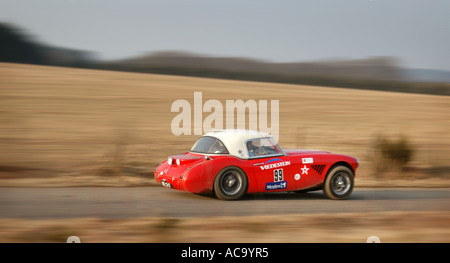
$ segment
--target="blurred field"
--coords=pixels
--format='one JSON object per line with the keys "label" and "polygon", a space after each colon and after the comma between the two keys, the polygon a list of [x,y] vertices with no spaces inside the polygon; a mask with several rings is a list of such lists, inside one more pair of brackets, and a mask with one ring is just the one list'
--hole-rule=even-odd
{"label": "blurred field", "polygon": [[132,242],[156,242],[160,243],[175,242],[186,242],[190,243],[205,242],[249,242],[253,243],[257,242],[326,242],[344,242],[365,243],[369,236],[378,236],[382,243],[397,242],[405,243],[438,242],[448,242],[450,237],[450,212],[379,212],[375,213],[312,214],[304,215],[266,216],[224,217],[190,218],[180,218],[160,217],[114,220],[88,218],[80,219],[38,220],[6,219],[0,219],[0,242],[53,242],[64,243],[69,236],[78,236],[82,243],[103,242],[119,243]]}
{"label": "blurred field", "polygon": [[[203,103],[209,99],[217,99],[225,106],[225,100],[265,100],[278,99],[280,103],[280,145],[284,148],[304,148],[319,149],[352,155],[361,159],[357,185],[381,183],[383,178],[398,179],[413,177],[418,186],[425,185],[428,177],[437,186],[449,186],[450,126],[450,97],[308,86],[145,74],[0,63],[0,179],[0,186],[17,185],[39,186],[44,185],[133,185],[152,184],[152,170],[169,155],[187,151],[198,136],[174,136],[171,131],[171,121],[178,113],[171,113],[171,104],[178,99],[187,99],[193,105],[194,90],[203,92]],[[414,146],[415,154],[407,172],[386,174],[376,174],[373,169],[375,165],[374,142],[379,134],[393,137],[406,136]]]}

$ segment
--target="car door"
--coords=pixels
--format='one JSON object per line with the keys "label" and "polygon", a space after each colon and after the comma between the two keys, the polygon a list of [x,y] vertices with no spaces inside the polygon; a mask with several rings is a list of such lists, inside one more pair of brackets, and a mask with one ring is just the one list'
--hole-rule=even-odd
{"label": "car door", "polygon": [[268,157],[251,159],[250,162],[252,163],[254,172],[257,182],[259,192],[286,191],[291,189],[295,189],[294,178],[292,174],[291,164],[289,156],[277,156],[275,157]]}

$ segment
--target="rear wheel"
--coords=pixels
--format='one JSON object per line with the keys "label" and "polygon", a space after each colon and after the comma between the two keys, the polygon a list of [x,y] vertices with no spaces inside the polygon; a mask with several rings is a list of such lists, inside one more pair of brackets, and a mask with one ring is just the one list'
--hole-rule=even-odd
{"label": "rear wheel", "polygon": [[340,199],[338,200],[347,199],[351,195],[354,185],[354,176],[352,171],[348,167],[340,165],[342,166],[337,166],[331,169],[326,177],[324,185],[323,190],[326,196],[331,199]]}
{"label": "rear wheel", "polygon": [[217,175],[214,182],[214,190],[215,194],[219,199],[224,200],[237,200],[241,198],[246,193],[248,186],[248,181],[246,176],[244,172],[240,168],[236,167],[228,167],[221,170]]}

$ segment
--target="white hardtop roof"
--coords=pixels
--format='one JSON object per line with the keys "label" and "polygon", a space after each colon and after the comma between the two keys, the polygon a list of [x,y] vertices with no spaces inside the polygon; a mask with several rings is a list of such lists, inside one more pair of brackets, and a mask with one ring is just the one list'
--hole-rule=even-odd
{"label": "white hardtop roof", "polygon": [[269,133],[261,132],[252,130],[234,129],[226,129],[224,130],[217,130],[206,133],[204,136],[208,136],[216,138],[223,142],[225,146],[228,150],[230,154],[236,156],[240,158],[248,158],[248,152],[246,148],[246,141],[251,139],[264,138],[272,137]]}

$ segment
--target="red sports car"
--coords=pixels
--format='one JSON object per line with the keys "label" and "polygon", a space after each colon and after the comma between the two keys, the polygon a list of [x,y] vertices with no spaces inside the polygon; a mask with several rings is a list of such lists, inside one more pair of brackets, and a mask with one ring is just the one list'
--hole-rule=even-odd
{"label": "red sports car", "polygon": [[333,199],[346,199],[351,195],[354,185],[355,171],[359,164],[358,159],[350,156],[315,150],[295,150],[281,149],[270,135],[262,132],[243,130],[222,130],[210,132],[199,138],[189,152],[171,156],[165,161],[160,164],[154,172],[156,181],[166,187],[196,193],[213,193],[221,200],[237,200],[247,193],[285,191],[304,192],[322,189],[327,197]]}

